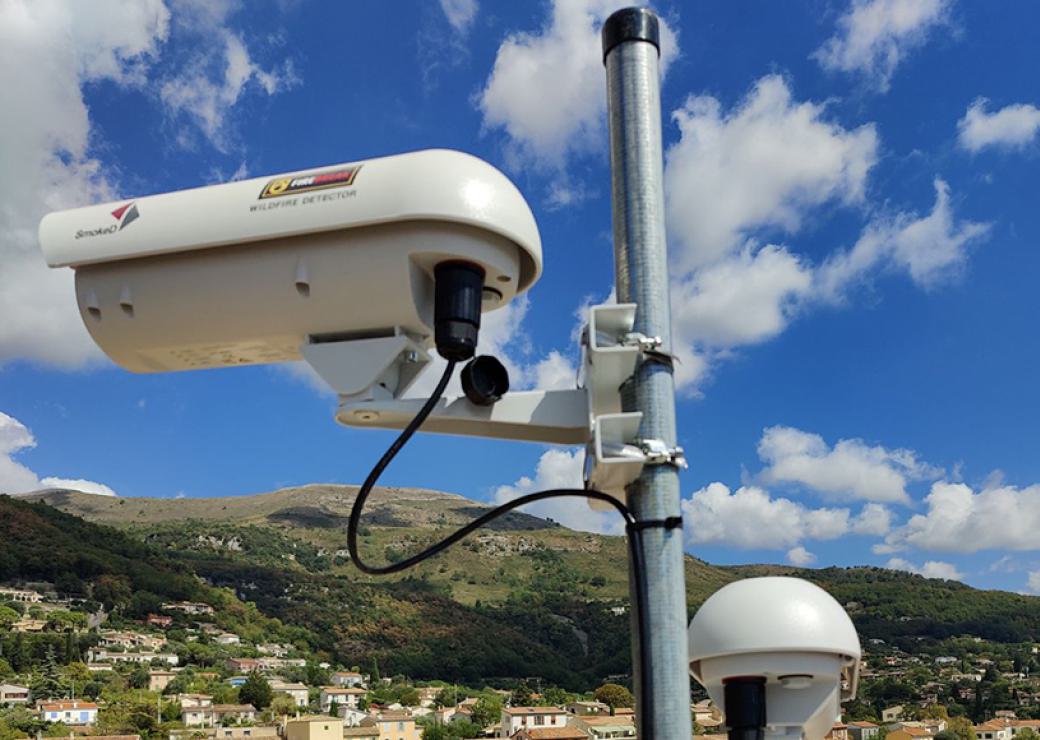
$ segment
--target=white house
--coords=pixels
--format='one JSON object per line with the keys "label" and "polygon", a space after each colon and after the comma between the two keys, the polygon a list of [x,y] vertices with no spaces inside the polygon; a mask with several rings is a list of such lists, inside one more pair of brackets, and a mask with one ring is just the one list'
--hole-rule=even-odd
{"label": "white house", "polygon": [[8,706],[28,703],[30,690],[26,687],[6,683],[0,685],[0,706]]}
{"label": "white house", "polygon": [[241,644],[241,639],[236,633],[225,632],[215,636],[215,642],[221,645],[237,645]]}
{"label": "white house", "polygon": [[562,728],[567,726],[568,714],[564,709],[557,707],[503,707],[501,717],[501,738],[510,738],[517,732],[524,729],[547,728]]}
{"label": "white house", "polygon": [[149,664],[156,660],[170,665],[177,665],[179,661],[178,655],[171,653],[139,652],[112,652],[99,648],[91,648],[88,652],[88,661],[94,663],[128,663]]}
{"label": "white house", "polygon": [[270,685],[274,694],[284,694],[292,698],[297,707],[306,707],[309,703],[309,690],[307,686],[301,683],[288,683],[281,681],[272,681]]}
{"label": "white house", "polygon": [[326,686],[322,688],[320,696],[320,707],[323,713],[328,713],[333,703],[341,707],[348,707],[352,709],[358,708],[358,703],[361,697],[365,696],[368,692],[364,689],[351,687],[344,687]]}
{"label": "white house", "polygon": [[4,600],[25,603],[38,603],[42,602],[42,595],[35,591],[24,589],[0,588],[0,600]]}
{"label": "white house", "polygon": [[345,706],[339,708],[339,713],[343,720],[345,727],[360,727],[363,721],[369,716],[367,712]]}
{"label": "white house", "polygon": [[333,685],[341,687],[354,687],[361,686],[364,682],[364,677],[360,673],[352,671],[338,671],[332,675],[331,680]]}
{"label": "white house", "polygon": [[39,704],[40,719],[46,722],[56,723],[60,722],[69,725],[94,725],[97,720],[98,707],[96,703],[77,701],[44,701]]}
{"label": "white house", "polygon": [[216,727],[226,721],[249,722],[254,722],[256,718],[256,709],[251,705],[217,705],[209,704],[204,706],[182,707],[182,721],[186,727]]}

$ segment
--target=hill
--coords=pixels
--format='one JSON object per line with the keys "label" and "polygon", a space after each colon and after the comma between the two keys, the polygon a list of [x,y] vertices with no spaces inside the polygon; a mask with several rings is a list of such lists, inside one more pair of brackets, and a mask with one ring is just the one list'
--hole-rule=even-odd
{"label": "hill", "polygon": [[[173,574],[197,574],[200,584],[234,600],[238,610],[254,603],[256,612],[277,627],[292,625],[298,639],[329,660],[356,665],[376,656],[384,667],[414,676],[466,680],[537,675],[568,687],[583,688],[604,676],[628,671],[628,620],[611,609],[627,604],[626,552],[622,538],[576,532],[539,518],[516,512],[397,580],[363,576],[351,565],[345,551],[345,525],[356,487],[315,484],[262,495],[211,499],[120,499],[63,491],[40,492],[20,501],[0,498],[0,522],[8,518],[4,507],[25,507],[76,532],[73,537],[52,539],[66,566],[75,565],[74,544],[85,541],[113,555],[110,567],[118,572],[124,552]],[[862,636],[922,648],[929,639],[967,634],[1004,642],[1040,641],[1040,599],[1007,593],[977,590],[961,584],[872,567],[805,569],[781,566],[720,567],[687,557],[688,602],[691,612],[720,586],[740,578],[769,574],[796,575],[818,583],[847,606]],[[392,560],[441,537],[487,508],[457,495],[415,489],[376,489],[363,522],[362,547],[372,560]],[[0,524],[0,564],[9,549]],[[40,529],[38,539],[50,538],[52,529]]]}

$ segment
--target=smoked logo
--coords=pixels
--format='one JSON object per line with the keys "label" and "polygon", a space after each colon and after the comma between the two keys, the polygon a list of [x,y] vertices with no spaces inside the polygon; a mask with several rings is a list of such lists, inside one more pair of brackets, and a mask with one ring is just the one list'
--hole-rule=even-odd
{"label": "smoked logo", "polygon": [[111,212],[111,215],[119,221],[119,230],[121,230],[131,223],[139,218],[139,212],[136,206],[136,202],[131,202],[122,206]]}
{"label": "smoked logo", "polygon": [[105,235],[117,233],[134,221],[138,219],[140,215],[135,201],[132,201],[111,212],[112,217],[116,219],[117,223],[98,227],[91,229],[82,229],[77,231],[74,236],[75,239]]}
{"label": "smoked logo", "polygon": [[276,178],[266,184],[260,194],[258,199],[264,199],[313,191],[348,186],[352,185],[361,166],[359,165],[326,172]]}

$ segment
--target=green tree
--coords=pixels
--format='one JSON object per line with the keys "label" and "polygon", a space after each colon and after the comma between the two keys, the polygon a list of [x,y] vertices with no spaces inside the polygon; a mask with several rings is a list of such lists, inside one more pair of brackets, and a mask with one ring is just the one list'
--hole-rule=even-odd
{"label": "green tree", "polygon": [[530,706],[532,702],[532,690],[526,681],[520,681],[513,689],[509,701],[510,705],[515,707],[520,706]]}
{"label": "green tree", "polygon": [[0,627],[8,627],[20,618],[19,613],[10,607],[4,605],[0,605]]}
{"label": "green tree", "polygon": [[478,725],[481,729],[485,728],[499,720],[501,716],[501,699],[496,695],[486,695],[481,697],[473,707],[471,716],[474,724]]}
{"label": "green tree", "polygon": [[32,700],[46,699],[63,697],[66,692],[66,686],[62,678],[60,669],[56,661],[53,646],[48,645],[45,659],[38,672],[33,675],[30,681],[30,692]]}
{"label": "green tree", "polygon": [[[953,733],[957,740],[976,740],[976,735],[973,724],[967,717],[961,716],[949,718],[947,730]],[[1014,737],[1021,738],[1021,731]]]}
{"label": "green tree", "polygon": [[293,714],[297,709],[295,701],[292,697],[286,694],[277,694],[271,699],[270,709],[271,713],[276,717],[284,716]]}
{"label": "green tree", "polygon": [[240,687],[239,694],[240,701],[244,703],[251,704],[258,710],[264,709],[271,704],[273,696],[273,692],[269,683],[258,671],[253,671],[249,675],[245,683]]}
{"label": "green tree", "polygon": [[414,687],[408,686],[401,689],[397,694],[397,701],[404,706],[414,707],[419,705],[421,700],[418,690]]}
{"label": "green tree", "polygon": [[606,704],[613,710],[620,707],[633,707],[635,703],[634,695],[625,687],[618,684],[609,683],[601,686],[595,690],[594,695],[595,700]]}

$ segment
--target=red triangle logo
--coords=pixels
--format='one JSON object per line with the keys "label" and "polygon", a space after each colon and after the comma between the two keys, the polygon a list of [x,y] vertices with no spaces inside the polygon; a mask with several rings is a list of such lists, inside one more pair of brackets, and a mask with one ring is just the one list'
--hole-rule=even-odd
{"label": "red triangle logo", "polygon": [[112,215],[118,220],[120,220],[126,211],[133,203],[133,201],[122,206],[111,212],[111,216]]}

